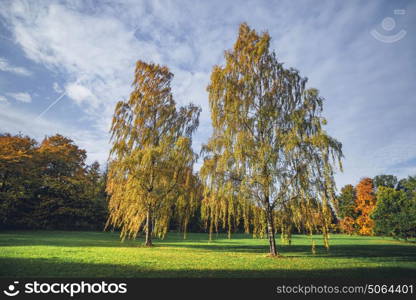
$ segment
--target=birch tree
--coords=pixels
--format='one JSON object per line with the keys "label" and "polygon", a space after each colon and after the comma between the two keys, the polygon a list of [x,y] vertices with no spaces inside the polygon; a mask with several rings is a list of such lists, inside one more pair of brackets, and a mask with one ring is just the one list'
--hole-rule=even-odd
{"label": "birch tree", "polygon": [[[193,164],[197,157],[192,148],[192,134],[197,129],[200,109],[192,104],[177,109],[171,91],[171,82],[173,75],[167,67],[138,61],[136,65],[133,87],[130,97],[127,101],[119,101],[116,106],[111,128],[111,135],[112,146],[110,154],[107,191],[110,195],[109,206],[109,216],[107,227],[111,225],[121,228],[121,238],[135,238],[140,231],[145,231],[145,246],[152,246],[152,235],[163,237],[166,233],[174,209],[194,207],[192,204],[185,206],[184,201],[191,199],[194,189],[192,176]],[[175,205],[179,197],[181,205]]]}
{"label": "birch tree", "polygon": [[300,76],[298,71],[286,68],[278,61],[275,53],[269,50],[270,44],[270,37],[268,33],[259,34],[246,24],[241,24],[238,37],[232,49],[225,52],[225,65],[213,68],[208,88],[210,109],[213,128],[212,136],[203,148],[204,162],[200,172],[205,185],[205,197],[203,204],[207,221],[227,228],[235,220],[243,220],[246,230],[252,230],[259,234],[266,234],[268,238],[270,255],[274,256],[278,255],[275,239],[277,211],[283,211],[288,216],[295,215],[299,206],[310,207],[318,201],[323,216],[320,220],[326,247],[329,247],[328,238],[331,217],[329,205],[334,199],[335,186],[333,176],[335,163],[341,165],[341,144],[326,133],[323,127],[327,121],[322,117],[323,101],[316,89],[306,87],[307,79]]}

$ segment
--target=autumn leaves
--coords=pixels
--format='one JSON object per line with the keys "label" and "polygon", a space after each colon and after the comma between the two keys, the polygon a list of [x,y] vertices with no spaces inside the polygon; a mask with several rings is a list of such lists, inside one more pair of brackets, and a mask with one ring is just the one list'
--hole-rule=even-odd
{"label": "autumn leaves", "polygon": [[[199,108],[191,105],[177,109],[171,93],[170,83],[173,75],[164,67],[139,61],[136,66],[133,90],[129,100],[119,102],[116,107],[111,130],[113,146],[111,150],[108,185],[107,190],[110,196],[110,216],[108,224],[122,228],[121,237],[135,237],[138,232],[144,231],[146,235],[146,245],[151,245],[151,237],[153,233],[161,236],[165,234],[172,215],[186,215],[193,211],[182,212],[183,207],[196,207],[191,202],[202,198],[202,216],[211,232],[221,226],[232,232],[243,222],[246,230],[268,235],[271,255],[277,255],[275,237],[278,212],[283,212],[289,216],[296,215],[297,208],[314,205],[322,211],[321,228],[327,242],[331,217],[329,208],[334,197],[333,167],[340,159],[342,155],[340,143],[327,135],[323,129],[326,121],[321,115],[323,102],[316,89],[306,89],[307,79],[300,76],[298,71],[284,68],[270,49],[270,37],[267,33],[259,34],[246,24],[241,24],[234,48],[225,52],[225,66],[214,66],[208,90],[213,133],[203,148],[204,163],[199,174],[192,174],[192,167],[197,155],[191,149],[191,138],[198,125]],[[178,205],[178,199],[185,203]]]}
{"label": "autumn leaves", "polygon": [[112,138],[112,146],[110,154],[107,191],[110,196],[109,207],[109,218],[106,227],[113,226],[121,229],[121,235],[122,239],[135,237],[140,231],[144,231],[146,236],[145,246],[152,246],[152,235],[163,237],[167,232],[173,213],[180,218],[179,223],[186,224],[193,213],[198,191],[197,179],[193,173],[193,164],[197,157],[192,148],[192,135],[197,128],[200,109],[192,104],[185,107],[177,108],[171,92],[171,82],[173,75],[167,67],[138,61],[136,67],[132,93],[127,101],[119,101],[116,106],[111,128]]}

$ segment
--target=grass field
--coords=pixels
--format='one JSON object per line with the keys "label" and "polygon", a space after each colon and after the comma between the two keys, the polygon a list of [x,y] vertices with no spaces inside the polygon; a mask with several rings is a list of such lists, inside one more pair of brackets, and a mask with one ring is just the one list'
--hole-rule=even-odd
{"label": "grass field", "polygon": [[230,240],[221,235],[209,244],[206,234],[190,234],[185,241],[178,233],[170,233],[165,240],[155,240],[155,248],[142,247],[143,240],[120,242],[117,233],[89,232],[32,231],[0,231],[0,276],[5,277],[229,277],[328,278],[338,277],[349,278],[414,278],[416,271],[416,245],[381,237],[363,237],[340,235],[331,235],[331,248],[329,253],[323,248],[320,235],[315,237],[319,246],[315,255],[310,252],[310,241],[307,236],[295,235],[291,246],[278,246],[283,258],[267,258],[267,240],[254,239],[247,235],[237,234]]}

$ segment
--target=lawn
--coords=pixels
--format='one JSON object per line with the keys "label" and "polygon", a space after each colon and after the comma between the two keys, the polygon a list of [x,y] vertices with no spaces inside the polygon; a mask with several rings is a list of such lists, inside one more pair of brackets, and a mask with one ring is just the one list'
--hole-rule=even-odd
{"label": "lawn", "polygon": [[331,278],[335,277],[352,278],[413,278],[416,273],[416,244],[399,242],[390,238],[376,237],[363,237],[340,235],[331,235],[331,248],[328,253],[322,246],[321,236],[315,236],[318,246],[316,255],[311,253],[309,236],[295,235],[291,246],[278,245],[283,258],[271,258],[267,256],[267,240],[253,239],[250,235],[237,234],[230,240],[221,234],[212,242],[207,242],[207,234],[190,234],[185,241],[182,236],[176,233],[170,233],[165,240],[155,240],[155,248],[142,247],[143,240],[120,242],[117,233],[101,232],[26,231],[2,231],[0,235],[0,276],[5,277],[265,277],[288,278]]}

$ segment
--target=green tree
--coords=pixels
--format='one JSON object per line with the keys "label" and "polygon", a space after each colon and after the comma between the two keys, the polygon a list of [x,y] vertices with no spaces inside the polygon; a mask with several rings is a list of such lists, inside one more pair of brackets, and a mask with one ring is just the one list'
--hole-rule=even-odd
{"label": "green tree", "polygon": [[377,188],[381,186],[393,188],[395,188],[398,182],[397,177],[393,175],[378,175],[373,178],[373,184],[375,188]]}
{"label": "green tree", "polygon": [[355,207],[356,191],[353,185],[349,184],[341,188],[341,192],[339,196],[337,197],[338,207],[338,214],[339,218],[351,217],[356,218],[358,215],[356,211],[355,212]]}
{"label": "green tree", "polygon": [[375,226],[374,230],[376,234],[390,235],[398,239],[407,239],[416,237],[416,195],[414,194],[410,196],[403,190],[396,190],[390,187],[381,186],[377,192],[377,204],[371,218],[375,221]]}
{"label": "green tree", "polygon": [[352,234],[358,230],[356,220],[360,214],[356,210],[356,190],[353,185],[348,184],[342,188],[340,193],[337,198],[337,213],[340,220],[340,228],[344,233]]}
{"label": "green tree", "polygon": [[[173,99],[170,86],[173,75],[167,67],[137,61],[132,93],[128,101],[118,101],[115,110],[111,130],[113,143],[110,155],[107,190],[110,197],[108,226],[112,225],[121,228],[121,238],[134,238],[140,230],[144,230],[146,234],[145,245],[152,246],[152,233],[162,237],[166,234],[172,214],[172,209],[189,208],[183,201],[190,199],[189,192],[192,188],[192,169],[196,156],[191,147],[191,138],[198,125],[200,109],[192,104],[188,106],[177,109]],[[178,196],[181,204],[176,207]]]}
{"label": "green tree", "polygon": [[203,167],[200,172],[206,187],[203,205],[210,222],[217,226],[219,221],[226,227],[235,220],[243,219],[252,226],[254,231],[267,233],[271,255],[277,255],[275,239],[275,219],[277,211],[285,209],[292,210],[287,203],[296,198],[307,206],[314,199],[320,202],[324,217],[322,220],[325,244],[328,248],[328,236],[331,219],[329,204],[334,198],[333,164],[342,156],[340,143],[326,134],[322,126],[327,122],[321,115],[323,100],[316,89],[306,89],[307,79],[300,76],[297,70],[283,68],[282,64],[278,62],[274,52],[269,51],[270,37],[268,33],[258,34],[246,24],[241,24],[238,37],[233,49],[225,52],[225,66],[214,66],[211,76],[211,81],[208,87],[213,134],[203,149],[205,156]]}
{"label": "green tree", "polygon": [[83,183],[84,187],[84,191],[81,197],[85,199],[88,203],[87,217],[90,222],[90,227],[94,229],[102,229],[106,221],[108,216],[107,203],[107,194],[105,190],[106,186],[106,169],[103,173],[100,169],[100,164],[96,161],[90,165],[86,167],[85,172]]}
{"label": "green tree", "polygon": [[86,151],[80,148],[70,139],[58,134],[44,139],[38,150],[40,159],[41,181],[37,192],[37,196],[40,200],[40,204],[35,213],[36,217],[39,221],[39,226],[45,228],[53,229],[57,228],[62,229],[82,228],[86,227],[89,222],[87,213],[89,205],[88,201],[83,197],[85,190],[85,169]]}
{"label": "green tree", "polygon": [[408,176],[408,178],[402,179],[398,182],[397,189],[406,192],[407,196],[411,198],[416,192],[416,176]]}

